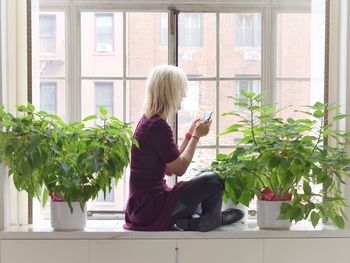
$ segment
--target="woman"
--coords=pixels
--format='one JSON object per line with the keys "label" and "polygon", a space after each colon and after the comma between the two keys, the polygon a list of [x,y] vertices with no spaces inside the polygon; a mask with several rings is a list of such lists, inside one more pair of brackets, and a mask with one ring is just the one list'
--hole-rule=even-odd
{"label": "woman", "polygon": [[[208,134],[211,124],[211,119],[203,122],[198,119],[194,121],[179,149],[175,144],[172,130],[166,121],[169,116],[178,110],[187,89],[187,80],[183,71],[175,66],[163,65],[155,68],[151,72],[146,85],[146,96],[144,106],[144,114],[140,120],[135,131],[134,136],[140,147],[132,146],[131,153],[131,167],[129,195],[125,216],[126,223],[123,228],[134,230],[157,231],[170,229],[174,224],[183,230],[204,231],[209,231],[221,225],[235,222],[241,219],[244,214],[239,210],[234,209],[221,212],[223,181],[216,173],[205,173],[187,182],[178,182],[173,188],[169,188],[164,180],[165,174],[170,175],[183,176],[192,160],[197,145],[200,138]],[[202,212],[195,214],[200,204]]]}

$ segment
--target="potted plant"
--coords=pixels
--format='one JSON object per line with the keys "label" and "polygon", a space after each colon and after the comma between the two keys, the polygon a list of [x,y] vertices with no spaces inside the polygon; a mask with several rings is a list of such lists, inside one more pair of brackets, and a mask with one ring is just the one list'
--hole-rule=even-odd
{"label": "potted plant", "polygon": [[87,127],[86,122],[98,119],[94,115],[86,117],[83,121],[67,124],[58,116],[41,111],[36,113],[34,106],[30,105],[17,107],[20,116],[16,117],[4,111],[4,107],[0,107],[0,122],[3,128],[0,134],[0,156],[9,169],[9,175],[13,177],[14,184],[19,191],[27,191],[30,197],[36,197],[45,205],[50,195],[51,198],[51,225],[56,230],[77,230],[85,228],[86,218],[85,208],[87,200],[96,198],[101,189],[105,194],[111,190],[113,178],[117,184],[129,162],[129,155],[132,142],[136,142],[132,137],[132,132],[129,126],[114,117],[107,117],[107,110],[101,106],[100,110],[101,118],[98,118],[99,125],[92,127]]}
{"label": "potted plant", "polygon": [[[257,94],[241,91],[243,99],[230,97],[236,106],[240,107],[240,111],[236,110],[222,114],[226,116],[234,116],[239,119],[237,123],[233,124],[220,134],[239,133],[243,136],[233,151],[228,154],[217,154],[217,160],[212,163],[212,168],[222,175],[225,181],[225,199],[231,199],[234,204],[241,203],[248,206],[253,198],[257,197],[257,220],[260,228],[280,229],[289,228],[291,222],[310,218],[313,226],[317,225],[320,219],[332,221],[338,228],[344,228],[345,216],[343,210],[345,203],[341,190],[341,185],[345,184],[344,179],[349,176],[350,160],[346,152],[346,146],[349,142],[350,133],[337,130],[333,128],[332,123],[326,123],[325,118],[329,112],[335,111],[338,107],[334,105],[329,105],[318,102],[304,111],[300,111],[310,118],[297,119],[289,118],[285,120],[277,116],[278,112],[272,107],[263,105],[263,94]],[[336,121],[349,116],[344,114],[338,114],[333,117],[332,121]],[[336,144],[326,143],[331,140]]]}

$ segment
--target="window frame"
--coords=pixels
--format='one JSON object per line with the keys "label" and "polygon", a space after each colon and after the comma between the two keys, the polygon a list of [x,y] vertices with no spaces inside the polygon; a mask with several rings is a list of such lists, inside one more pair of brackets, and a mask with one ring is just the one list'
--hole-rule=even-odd
{"label": "window frame", "polygon": [[[158,12],[168,12],[170,8],[174,8],[173,5],[153,3],[154,4],[124,4],[120,4],[118,0],[110,1],[99,1],[102,3],[92,3],[82,2],[69,3],[70,0],[65,3],[55,0],[40,2],[40,11],[44,8],[48,8],[52,12],[56,8],[65,10],[66,14],[66,53],[71,56],[65,56],[71,59],[69,64],[67,59],[66,72],[66,87],[73,87],[67,90],[67,93],[68,121],[80,120],[81,110],[81,104],[80,100],[81,94],[81,53],[73,50],[80,50],[80,12],[117,12],[121,11],[126,12],[145,12],[155,10]],[[257,80],[261,81],[260,88],[268,94],[266,101],[270,103],[274,101],[275,96],[275,79],[274,28],[275,25],[271,16],[277,10],[283,9],[287,2],[288,8],[294,8],[298,10],[310,10],[310,4],[306,0],[298,1],[295,5],[293,1],[284,0],[279,2],[269,0],[265,3],[261,3],[261,1],[253,0],[252,3],[208,4],[209,5],[195,4],[191,5],[187,4],[180,4],[175,7],[183,12],[196,12],[233,13],[256,12],[261,13],[261,72],[260,76]],[[169,64],[175,64],[176,60],[176,48],[174,44],[175,36],[171,34],[174,15],[171,11],[168,19],[169,31],[168,32]],[[224,80],[241,80],[242,78],[231,77],[233,78],[221,78]],[[189,78],[189,80],[204,81],[210,79],[196,78]],[[176,117],[170,120],[174,129],[176,126]],[[216,108],[216,117],[219,118],[219,112]],[[219,62],[217,64],[217,75],[219,71]],[[122,119],[126,120],[125,111]],[[204,146],[198,148],[207,149],[209,148]],[[220,52],[218,44],[216,52]],[[221,60],[217,55],[217,63]],[[265,91],[265,87],[273,87]],[[232,148],[230,147],[220,146],[220,148]],[[73,72],[69,77],[67,72]],[[140,78],[135,77],[134,80],[140,80]],[[219,90],[219,83],[215,89]],[[126,98],[125,91],[122,97]],[[219,147],[215,147],[218,153]],[[220,26],[217,22],[217,29]],[[252,80],[250,77],[246,80]],[[68,27],[68,24],[73,26]],[[212,79],[217,79],[217,76]],[[125,14],[123,20],[125,21]],[[217,127],[217,134],[219,128]]]}

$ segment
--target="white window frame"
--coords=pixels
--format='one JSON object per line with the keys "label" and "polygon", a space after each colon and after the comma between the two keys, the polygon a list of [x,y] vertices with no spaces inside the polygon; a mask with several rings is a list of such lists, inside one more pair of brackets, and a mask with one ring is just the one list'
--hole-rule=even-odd
{"label": "white window frame", "polygon": [[[72,3],[65,1],[51,0],[41,4],[41,10],[45,8],[51,11],[65,11],[66,15],[66,44],[70,49],[66,48],[66,58],[71,58],[79,63],[67,63],[66,68],[66,77],[65,82],[70,88],[67,93],[68,117],[68,121],[80,120],[81,107],[80,100],[76,100],[81,95],[80,70],[80,54],[75,53],[73,47],[79,47],[79,41],[74,42],[70,36],[74,36],[75,32],[80,32],[80,23],[79,10],[84,7],[90,7],[94,11],[100,9],[101,11],[122,9],[140,11],[155,10],[160,10],[167,11],[171,4],[131,4],[119,3],[122,1],[101,1],[97,4],[93,2],[89,3],[83,1]],[[262,80],[261,87],[272,87],[267,93],[273,96],[275,87],[274,82],[274,67],[268,67],[269,63],[274,63],[274,59],[270,60],[267,58],[274,58],[274,45],[270,41],[273,34],[270,30],[264,30],[267,28],[273,28],[273,21],[271,17],[272,8],[284,5],[297,6],[303,5],[305,1],[284,0],[280,1],[272,0],[261,1],[253,0],[246,4],[238,1],[227,4],[218,4],[212,3],[207,6],[203,5],[202,1],[196,5],[179,4],[178,8],[182,10],[191,12],[202,11],[215,12],[233,10],[237,12],[253,12],[252,8],[262,12],[262,69],[261,76]],[[169,33],[169,64],[173,64],[175,60],[175,55],[173,43],[174,36]],[[348,73],[345,77],[347,84],[350,85],[350,67],[350,56],[348,51],[346,64]],[[348,27],[347,37],[347,50],[350,50],[350,31]],[[347,109],[350,109],[350,92],[347,92]],[[339,56],[331,57],[338,66],[340,60]],[[17,210],[25,210],[25,204],[20,204]],[[334,39],[335,45],[339,45],[340,39]],[[4,212],[3,214],[8,215],[9,211],[0,211],[0,215]],[[7,182],[4,183],[5,189],[10,189]],[[348,120],[346,128],[350,130],[350,124]],[[350,201],[350,194],[348,190],[347,195],[348,201]],[[14,24],[6,25],[9,28],[14,27]],[[6,199],[6,193],[3,199],[0,196],[0,200]],[[74,72],[74,74],[68,75],[69,72]],[[348,14],[350,14],[350,8],[348,7]],[[79,102],[76,104],[71,102],[75,101]],[[10,192],[16,192],[12,188]],[[3,13],[4,8],[0,8]],[[341,78],[338,75],[336,79]],[[0,209],[5,209],[0,206]],[[339,16],[332,16],[337,18]],[[272,96],[267,97],[272,98]]]}

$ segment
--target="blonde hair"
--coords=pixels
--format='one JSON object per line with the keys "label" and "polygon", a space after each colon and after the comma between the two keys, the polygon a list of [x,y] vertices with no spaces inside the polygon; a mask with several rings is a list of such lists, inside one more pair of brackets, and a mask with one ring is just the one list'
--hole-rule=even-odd
{"label": "blonde hair", "polygon": [[179,109],[182,99],[185,95],[188,87],[187,84],[187,79],[185,74],[183,70],[177,67],[170,65],[161,65],[156,67],[151,71],[146,84],[145,90],[146,95],[144,103],[143,112],[147,118],[149,118],[155,115],[163,115],[166,117],[170,116],[170,114],[174,113]]}

